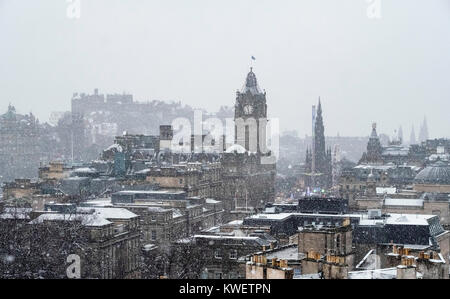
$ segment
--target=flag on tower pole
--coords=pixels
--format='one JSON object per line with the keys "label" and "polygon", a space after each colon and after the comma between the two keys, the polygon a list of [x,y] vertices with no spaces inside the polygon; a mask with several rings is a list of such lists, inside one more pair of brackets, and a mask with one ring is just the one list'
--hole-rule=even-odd
{"label": "flag on tower pole", "polygon": [[256,59],[254,56],[251,56],[251,71],[253,67],[253,62],[257,60]]}

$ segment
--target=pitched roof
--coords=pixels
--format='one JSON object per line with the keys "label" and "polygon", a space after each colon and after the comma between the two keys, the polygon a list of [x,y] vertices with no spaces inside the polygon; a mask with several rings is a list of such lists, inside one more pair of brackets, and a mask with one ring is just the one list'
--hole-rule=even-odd
{"label": "pitched roof", "polygon": [[257,82],[256,76],[251,67],[251,69],[247,76],[246,81],[243,88],[242,88],[241,92],[244,93],[250,92],[252,95],[261,94],[263,93],[260,88]]}

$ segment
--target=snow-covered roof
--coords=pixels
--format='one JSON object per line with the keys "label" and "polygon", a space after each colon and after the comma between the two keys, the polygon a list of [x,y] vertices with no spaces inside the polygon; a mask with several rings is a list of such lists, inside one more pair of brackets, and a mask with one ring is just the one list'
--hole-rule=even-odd
{"label": "snow-covered roof", "polygon": [[114,144],[110,146],[104,151],[113,150],[113,149],[116,150],[118,152],[123,152],[123,149],[121,145],[117,144]]}
{"label": "snow-covered roof", "polygon": [[220,227],[218,226],[215,226],[202,230],[202,232],[211,233],[220,233]]}
{"label": "snow-covered roof", "polygon": [[139,170],[141,171],[136,171],[135,174],[147,174],[152,171],[150,170],[152,169],[146,168],[148,169]]}
{"label": "snow-covered roof", "polygon": [[181,217],[183,216],[182,212],[178,209],[173,209],[173,216],[171,217],[176,218]]}
{"label": "snow-covered roof", "polygon": [[139,216],[124,208],[107,207],[103,208],[98,207],[92,208],[80,207],[76,209],[79,212],[88,212],[94,210],[94,215],[98,215],[106,219],[131,219]]}
{"label": "snow-covered roof", "polygon": [[137,194],[182,194],[186,193],[185,191],[171,190],[166,189],[164,190],[126,190],[117,192],[117,194],[130,194],[128,195]]}
{"label": "snow-covered roof", "polygon": [[300,260],[304,258],[305,258],[305,254],[301,253],[298,252],[298,247],[296,246],[288,246],[288,247],[280,249],[281,250],[275,250],[266,254],[266,257],[269,261],[273,258],[288,260]]}
{"label": "snow-covered roof", "polygon": [[422,207],[423,205],[424,200],[422,199],[418,199],[400,198],[386,198],[384,201],[384,205],[387,206],[395,206]]}
{"label": "snow-covered roof", "polygon": [[376,187],[376,191],[377,195],[389,194],[388,195],[396,194],[397,190],[397,188],[393,187]]}
{"label": "snow-covered roof", "polygon": [[280,213],[276,214],[260,214],[252,215],[246,219],[264,219],[277,221],[281,221],[286,219],[292,216],[323,217],[342,219],[345,218],[359,218],[359,225],[364,226],[369,226],[389,224],[394,225],[429,225],[428,221],[432,218],[438,216],[432,215],[408,214],[400,214],[390,213],[386,215],[386,218],[382,219],[373,219],[369,218],[367,214],[360,213],[356,214],[333,214],[301,213]]}
{"label": "snow-covered roof", "polygon": [[321,277],[319,273],[314,273],[312,274],[308,274],[294,275],[293,279],[321,279]]}
{"label": "snow-covered roof", "polygon": [[375,165],[365,164],[361,164],[359,165],[354,167],[354,169],[365,169],[370,170],[372,169],[385,171],[392,168],[395,168],[395,165]]}
{"label": "snow-covered roof", "polygon": [[229,222],[225,225],[232,226],[239,226],[243,224],[243,220],[234,220]]}
{"label": "snow-covered roof", "polygon": [[157,245],[149,243],[150,244],[147,244],[143,245],[143,248],[145,251],[149,251],[157,249],[158,247]]}
{"label": "snow-covered roof", "polygon": [[389,216],[391,216],[386,219],[386,224],[391,224],[396,225],[394,224],[411,225],[429,225],[428,220],[437,216],[433,215],[429,215],[409,214],[389,214]]}
{"label": "snow-covered roof", "polygon": [[100,198],[93,200],[89,200],[82,202],[82,206],[103,207],[113,207],[113,205],[111,201],[111,198]]}
{"label": "snow-covered roof", "polygon": [[391,148],[386,148],[382,153],[382,155],[397,156],[407,156],[409,153],[409,148],[403,147],[393,147]]}
{"label": "snow-covered roof", "polygon": [[398,268],[394,267],[393,268],[377,269],[373,270],[355,271],[348,272],[348,279],[396,279],[397,275],[397,269]]}
{"label": "snow-covered roof", "polygon": [[258,214],[250,216],[249,218],[254,219],[262,219],[279,220],[283,220],[295,214],[296,213],[280,213],[276,214]]}
{"label": "snow-covered roof", "polygon": [[205,198],[205,203],[210,204],[216,204],[221,202],[214,199],[208,198],[206,200]]}
{"label": "snow-covered roof", "polygon": [[93,168],[85,167],[81,167],[83,168],[77,168],[73,170],[73,172],[80,173],[97,173],[97,170]]}
{"label": "snow-covered roof", "polygon": [[315,217],[313,216],[321,217],[326,216],[326,217],[342,219],[343,218],[363,218],[363,214],[332,214],[310,213],[285,213],[267,214],[261,213],[263,214],[258,214],[247,217],[250,219],[259,219],[280,220],[284,220],[290,217],[291,216],[306,216]]}
{"label": "snow-covered roof", "polygon": [[46,213],[48,214],[43,214],[38,217],[29,223],[32,224],[42,223],[46,221],[81,221],[81,224],[85,226],[103,226],[108,225],[113,223],[104,218],[99,215],[89,214],[72,214],[50,213]]}
{"label": "snow-covered roof", "polygon": [[[397,267],[392,267],[394,268],[389,268],[370,270],[358,271],[354,271],[348,272],[348,279],[396,279],[397,277]],[[416,272],[416,278],[419,279],[423,278],[423,274],[419,272]]]}
{"label": "snow-covered roof", "polygon": [[220,235],[195,235],[194,238],[199,239],[197,238],[214,239],[226,239],[243,240],[256,240],[260,239],[260,237],[242,236],[238,236]]}

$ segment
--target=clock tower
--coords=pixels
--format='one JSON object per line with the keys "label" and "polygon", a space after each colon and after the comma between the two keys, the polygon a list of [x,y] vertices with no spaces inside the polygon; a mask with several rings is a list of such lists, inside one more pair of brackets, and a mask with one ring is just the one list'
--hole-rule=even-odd
{"label": "clock tower", "polygon": [[246,81],[241,91],[237,91],[235,110],[235,144],[239,144],[248,151],[259,154],[267,152],[266,143],[267,108],[266,99],[266,92],[261,90],[257,82],[256,76],[251,68],[247,76]]}

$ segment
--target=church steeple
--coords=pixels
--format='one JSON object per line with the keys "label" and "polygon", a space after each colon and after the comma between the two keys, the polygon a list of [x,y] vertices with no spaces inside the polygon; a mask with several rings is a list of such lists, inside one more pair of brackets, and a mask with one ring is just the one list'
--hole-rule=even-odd
{"label": "church steeple", "polygon": [[367,145],[367,152],[366,156],[364,160],[363,159],[359,162],[370,163],[378,163],[382,161],[382,153],[383,149],[379,138],[376,129],[376,123],[372,123],[372,132],[370,136],[369,141]]}
{"label": "church steeple", "polygon": [[372,126],[372,132],[370,138],[373,139],[379,139],[377,133],[376,128],[377,124],[375,123],[373,123]]}
{"label": "church steeple", "polygon": [[324,161],[323,157],[324,158],[326,154],[325,143],[324,129],[322,113],[322,108],[320,98],[319,99],[319,100],[315,122],[314,131],[315,135],[314,146],[314,150],[316,158],[316,163],[323,163],[320,161]]}
{"label": "church steeple", "polygon": [[317,117],[320,117],[322,120],[322,113],[321,100],[319,96],[319,99],[317,113]]}
{"label": "church steeple", "polygon": [[314,137],[313,142],[314,146],[311,155],[314,163],[314,167],[311,167],[311,171],[312,171],[321,175],[318,181],[312,183],[323,187],[327,188],[331,186],[331,148],[327,149],[325,143],[324,126],[323,122],[322,107],[320,97],[319,100],[315,117],[314,128]]}
{"label": "church steeple", "polygon": [[427,140],[428,140],[429,136],[428,129],[427,120],[425,116],[422,125],[420,129],[419,138],[419,142],[423,142]]}

